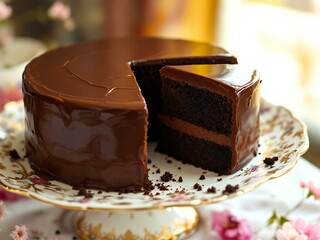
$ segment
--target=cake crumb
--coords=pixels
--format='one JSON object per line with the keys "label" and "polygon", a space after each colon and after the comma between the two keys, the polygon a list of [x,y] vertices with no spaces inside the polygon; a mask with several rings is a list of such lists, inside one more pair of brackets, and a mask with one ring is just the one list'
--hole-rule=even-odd
{"label": "cake crumb", "polygon": [[21,159],[20,154],[19,156],[18,152],[14,149],[9,151],[9,156],[10,154],[11,159],[18,160],[16,159]]}
{"label": "cake crumb", "polygon": [[222,181],[222,178],[218,178],[217,180],[218,182]]}
{"label": "cake crumb", "polygon": [[209,187],[207,190],[207,193],[216,193],[216,188],[212,186],[213,187]]}
{"label": "cake crumb", "polygon": [[152,162],[151,159],[148,159],[147,162],[149,164],[153,163]]}
{"label": "cake crumb", "polygon": [[234,185],[229,184],[227,186],[226,184],[224,191],[223,189],[223,194],[229,194],[234,193],[239,189],[239,185],[238,184],[233,186]]}
{"label": "cake crumb", "polygon": [[195,189],[197,189],[197,191],[201,191],[202,190],[202,186],[200,184],[196,183],[195,183],[193,187]]}
{"label": "cake crumb", "polygon": [[86,198],[92,198],[93,196],[93,194],[89,191],[85,190],[87,189],[81,188],[80,188],[77,195],[80,196],[84,196]]}
{"label": "cake crumb", "polygon": [[157,173],[159,174],[161,171],[160,169],[157,169],[156,172]]}
{"label": "cake crumb", "polygon": [[164,183],[159,184],[161,183],[156,184],[156,186],[157,186],[159,190],[164,191],[168,190],[168,188],[169,186],[164,185]]}
{"label": "cake crumb", "polygon": [[199,179],[199,180],[203,180],[206,179],[204,175],[202,174]]}
{"label": "cake crumb", "polygon": [[86,189],[82,188],[78,190],[77,196],[84,196],[86,193]]}
{"label": "cake crumb", "polygon": [[86,198],[92,198],[93,196],[93,195],[90,191],[88,192],[83,196]]}
{"label": "cake crumb", "polygon": [[179,182],[183,182],[183,180],[182,176],[179,176],[178,181]]}
{"label": "cake crumb", "polygon": [[161,176],[161,180],[164,182],[170,182],[168,181],[172,180],[173,176],[172,173],[168,172],[166,172]]}
{"label": "cake crumb", "polygon": [[278,161],[278,157],[270,157],[272,158],[267,157],[262,161],[264,162],[266,166],[273,166],[276,161]]}

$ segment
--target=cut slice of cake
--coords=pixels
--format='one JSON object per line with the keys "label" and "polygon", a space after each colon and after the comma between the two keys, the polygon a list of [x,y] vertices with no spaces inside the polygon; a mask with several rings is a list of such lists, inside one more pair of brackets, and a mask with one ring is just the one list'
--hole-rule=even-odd
{"label": "cut slice of cake", "polygon": [[260,79],[255,69],[241,65],[203,65],[169,66],[165,67],[160,70],[162,81],[161,97],[162,101],[162,112],[159,117],[162,126],[161,135],[158,145],[157,150],[186,163],[222,174],[230,173],[240,168],[250,160],[256,153],[258,146],[259,133]]}

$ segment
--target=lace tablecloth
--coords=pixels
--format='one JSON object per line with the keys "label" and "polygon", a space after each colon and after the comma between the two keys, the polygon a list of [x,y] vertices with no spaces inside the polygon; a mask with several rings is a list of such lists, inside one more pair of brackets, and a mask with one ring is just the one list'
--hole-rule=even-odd
{"label": "lace tablecloth", "polygon": [[[190,240],[201,239],[213,239],[213,233],[210,229],[211,217],[211,212],[228,209],[238,217],[246,219],[251,228],[257,233],[255,238],[264,239],[271,239],[274,234],[274,229],[265,227],[267,220],[275,209],[280,214],[286,212],[302,199],[302,190],[299,186],[302,180],[307,181],[311,180],[319,184],[320,174],[320,170],[302,158],[297,165],[292,171],[281,177],[264,184],[257,189],[240,197],[228,200],[215,204],[204,206],[198,208],[201,216],[201,224],[195,233],[189,238]],[[9,234],[13,230],[15,225],[24,224],[28,226],[31,239],[53,239],[58,236],[60,240],[69,240],[76,239],[72,229],[73,212],[61,209],[30,199],[24,199],[13,203],[6,202],[6,218],[0,224],[1,231],[0,233],[1,239],[10,239]],[[289,218],[300,217],[310,222],[320,222],[320,202],[310,198],[296,211]]]}

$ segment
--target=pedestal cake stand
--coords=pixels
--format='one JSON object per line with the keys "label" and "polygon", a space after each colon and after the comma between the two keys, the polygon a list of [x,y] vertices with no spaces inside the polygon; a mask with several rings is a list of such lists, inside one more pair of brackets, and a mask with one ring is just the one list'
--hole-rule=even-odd
{"label": "pedestal cake stand", "polygon": [[[24,151],[24,115],[22,102],[14,102],[7,104],[0,116],[0,184],[8,190],[59,207],[72,210],[77,210],[77,214],[74,218],[74,228],[77,235],[83,240],[122,239],[181,239],[191,234],[199,223],[199,216],[194,207],[200,205],[216,203],[230,198],[237,197],[254,189],[271,179],[279,177],[290,171],[296,164],[301,156],[308,148],[308,140],[306,127],[285,108],[273,105],[261,99],[261,132],[258,153],[249,164],[234,174],[221,176],[211,172],[185,164],[154,151],[155,146],[151,144],[148,148],[148,156],[149,178],[156,187],[149,194],[139,193],[123,193],[88,190],[81,194],[70,186],[56,181],[48,181],[39,177],[32,171]],[[170,172],[174,178],[168,182],[162,182],[161,177],[166,172]],[[268,164],[264,162],[265,158],[274,158],[274,164]]]}

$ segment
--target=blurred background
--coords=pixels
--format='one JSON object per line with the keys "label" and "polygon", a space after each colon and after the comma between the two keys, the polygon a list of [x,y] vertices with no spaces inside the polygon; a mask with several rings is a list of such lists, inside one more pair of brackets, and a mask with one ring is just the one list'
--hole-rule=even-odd
{"label": "blurred background", "polygon": [[0,0],[0,108],[6,101],[19,99],[21,95],[20,90],[21,74],[26,63],[34,56],[48,49],[77,42],[109,36],[146,35],[188,39],[200,41],[205,41],[222,46],[238,57],[240,63],[255,65],[260,72],[263,80],[262,95],[265,99],[275,104],[285,106],[307,123],[310,140],[310,149],[304,157],[320,166],[320,19],[320,0],[220,0],[163,0],[159,1],[151,0],[65,0],[61,1],[43,0],[12,0],[8,1]]}

